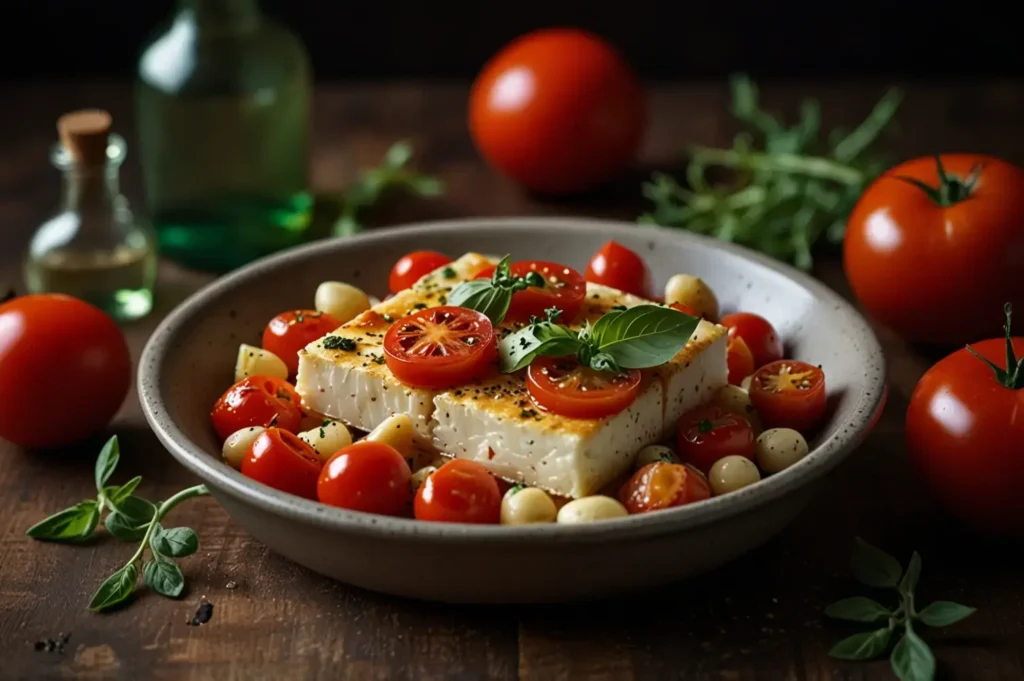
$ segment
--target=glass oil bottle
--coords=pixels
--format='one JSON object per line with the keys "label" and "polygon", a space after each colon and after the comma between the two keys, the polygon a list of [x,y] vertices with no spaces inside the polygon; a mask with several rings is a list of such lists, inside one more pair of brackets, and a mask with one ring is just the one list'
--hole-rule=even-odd
{"label": "glass oil bottle", "polygon": [[145,317],[152,308],[157,263],[155,236],[147,224],[136,218],[119,188],[119,169],[126,156],[126,144],[123,138],[110,132],[112,120],[107,111],[84,110],[65,114],[56,123],[61,141],[52,149],[51,162],[63,175],[60,211],[40,226],[32,237],[25,265],[26,286],[30,293],[55,292],[68,294],[86,301],[105,311],[118,321],[129,321]]}

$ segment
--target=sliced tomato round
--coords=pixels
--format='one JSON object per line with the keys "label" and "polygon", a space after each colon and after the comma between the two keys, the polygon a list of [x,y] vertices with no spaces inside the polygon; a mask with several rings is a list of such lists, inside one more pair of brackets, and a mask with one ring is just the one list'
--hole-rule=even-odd
{"label": "sliced tomato round", "polygon": [[[581,274],[574,269],[557,263],[544,261],[521,261],[510,264],[510,273],[517,277],[524,277],[531,272],[537,272],[544,277],[544,287],[531,286],[514,294],[506,317],[508,321],[528,322],[531,317],[544,318],[547,309],[556,308],[562,312],[557,321],[564,324],[572,322],[582,309],[586,294],[586,282]],[[478,273],[477,278],[491,278],[496,268],[490,267]]]}
{"label": "sliced tomato round", "polygon": [[452,306],[440,306],[420,310],[395,322],[386,333],[384,340],[384,355],[387,366],[398,380],[409,386],[430,389],[443,389],[467,383],[494,369],[497,356],[495,335],[492,324],[486,316],[474,310]]}
{"label": "sliced tomato round", "polygon": [[574,358],[561,358],[539,357],[530,364],[527,373],[527,386],[529,395],[535,404],[542,409],[567,418],[590,419],[607,417],[623,411],[635,401],[640,389],[641,375],[636,369],[617,374],[596,371],[582,365]]}
{"label": "sliced tomato round", "polygon": [[751,402],[767,428],[789,428],[805,433],[820,424],[826,410],[826,398],[825,375],[821,368],[802,361],[790,360],[781,360],[765,365],[756,371],[751,381],[749,392]]}

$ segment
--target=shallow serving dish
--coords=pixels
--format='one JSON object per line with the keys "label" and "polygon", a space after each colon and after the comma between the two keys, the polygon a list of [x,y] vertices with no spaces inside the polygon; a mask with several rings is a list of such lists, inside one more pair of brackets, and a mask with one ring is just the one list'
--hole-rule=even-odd
{"label": "shallow serving dish", "polygon": [[[532,219],[512,218],[447,221],[372,232],[347,239],[317,242],[259,261],[214,282],[185,301],[162,322],[145,348],[139,365],[139,392],[146,418],[172,455],[201,478],[231,516],[261,542],[293,561],[341,581],[386,593],[449,602],[543,602],[590,598],[681,579],[711,569],[762,544],[786,526],[803,509],[815,482],[853,451],[866,436],[884,402],[885,368],[881,348],[867,323],[846,301],[813,278],[745,249],[687,233],[612,222],[568,218]],[[563,262],[582,270],[592,253],[611,238],[639,252],[648,261],[658,291],[670,275],[683,271],[703,277],[716,292],[725,311],[748,310],[767,317],[784,337],[788,356],[822,365],[830,395],[830,418],[811,444],[811,454],[793,467],[741,491],[681,508],[587,525],[514,527],[430,523],[349,512],[282,493],[250,480],[224,464],[208,416],[213,403],[231,383],[234,357],[240,342],[258,343],[265,322],[284,309],[311,306],[316,286],[323,280],[346,280],[377,296],[386,293],[387,276],[393,262],[407,251],[430,249],[456,256],[473,251]]]}

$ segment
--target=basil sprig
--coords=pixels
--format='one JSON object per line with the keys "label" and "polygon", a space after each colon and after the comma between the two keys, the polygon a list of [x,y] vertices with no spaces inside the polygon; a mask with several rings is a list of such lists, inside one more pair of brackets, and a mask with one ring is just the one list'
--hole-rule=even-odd
{"label": "basil sprig", "polygon": [[640,305],[623,310],[616,310],[606,313],[592,325],[587,324],[579,331],[548,321],[534,323],[499,341],[499,352],[502,371],[509,374],[528,366],[536,356],[562,357],[575,356],[581,364],[598,371],[619,373],[627,369],[640,369],[661,365],[672,359],[687,343],[699,324],[699,319],[671,308],[654,305]]}
{"label": "basil sprig", "polygon": [[902,681],[930,681],[934,679],[936,664],[934,654],[928,645],[916,632],[914,626],[918,623],[931,627],[944,627],[957,623],[975,612],[974,608],[947,601],[936,601],[921,609],[917,608],[914,593],[920,577],[922,562],[920,555],[915,551],[905,572],[894,557],[858,538],[852,555],[851,566],[855,578],[867,586],[882,589],[892,589],[898,594],[900,601],[897,608],[891,609],[870,598],[855,596],[838,601],[825,608],[825,616],[841,620],[880,625],[878,629],[853,635],[838,642],[829,652],[832,657],[845,660],[871,660],[887,652],[895,636],[899,637],[890,655],[890,663],[895,674]]}
{"label": "basil sprig", "polygon": [[475,310],[487,316],[493,324],[498,324],[503,320],[508,311],[513,294],[529,287],[543,288],[545,284],[544,276],[534,270],[522,277],[511,275],[509,258],[506,254],[497,265],[491,279],[477,279],[461,283],[448,295],[448,304]]}

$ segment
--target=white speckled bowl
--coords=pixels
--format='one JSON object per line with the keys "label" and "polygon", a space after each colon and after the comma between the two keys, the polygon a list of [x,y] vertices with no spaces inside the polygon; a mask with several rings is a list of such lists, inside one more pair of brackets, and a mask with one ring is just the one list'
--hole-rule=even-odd
{"label": "white speckled bowl", "polygon": [[[746,249],[681,232],[592,219],[462,219],[377,231],[346,239],[315,243],[256,262],[216,281],[177,307],[154,332],[139,363],[139,391],[146,418],[172,455],[202,479],[233,518],[267,546],[296,562],[341,581],[386,593],[449,602],[552,602],[595,597],[676,580],[711,569],[762,544],[786,526],[804,506],[814,483],[855,449],[872,426],[884,403],[885,369],[881,348],[867,323],[845,300],[812,278]],[[582,270],[593,252],[612,237],[641,254],[651,267],[658,288],[675,272],[688,272],[704,278],[714,288],[725,310],[750,310],[766,316],[783,335],[789,356],[823,365],[830,394],[831,418],[811,445],[811,454],[795,466],[742,491],[681,508],[583,526],[537,526],[517,528],[426,523],[345,511],[284,494],[248,479],[221,462],[218,444],[209,423],[209,408],[231,382],[234,359],[239,342],[258,343],[265,322],[283,309],[312,305],[314,289],[323,280],[347,280],[377,295],[384,294],[390,265],[405,252],[429,248],[457,256],[468,251],[512,254],[514,258],[556,260]]]}

